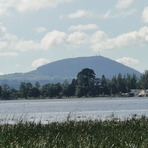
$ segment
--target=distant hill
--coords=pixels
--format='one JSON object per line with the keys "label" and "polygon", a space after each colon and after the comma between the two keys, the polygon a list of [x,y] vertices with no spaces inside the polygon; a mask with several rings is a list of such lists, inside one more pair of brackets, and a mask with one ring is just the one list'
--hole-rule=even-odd
{"label": "distant hill", "polygon": [[81,57],[65,59],[53,62],[37,68],[36,70],[26,73],[17,73],[0,76],[0,84],[3,83],[8,83],[13,85],[13,83],[18,83],[24,81],[28,82],[33,82],[38,81],[42,83],[47,83],[52,82],[50,83],[63,82],[65,79],[70,80],[76,78],[77,74],[84,68],[89,68],[93,69],[96,75],[96,77],[100,78],[104,74],[106,78],[112,79],[111,78],[114,76],[119,74],[120,73],[123,75],[128,73],[129,74],[135,74],[139,77],[141,74],[140,72],[110,59],[100,56],[94,56],[90,57]]}

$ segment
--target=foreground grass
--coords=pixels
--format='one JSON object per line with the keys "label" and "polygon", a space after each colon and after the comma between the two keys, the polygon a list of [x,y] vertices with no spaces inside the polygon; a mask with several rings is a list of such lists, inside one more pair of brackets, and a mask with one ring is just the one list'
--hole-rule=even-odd
{"label": "foreground grass", "polygon": [[21,122],[17,124],[12,125],[8,124],[0,125],[0,148],[148,148],[148,118],[144,116],[141,117],[129,119],[122,121],[114,119],[110,121],[109,120],[105,121],[78,121],[80,122],[73,121],[69,121],[62,123],[54,122],[56,123],[45,124],[29,122],[24,122],[26,123]]}

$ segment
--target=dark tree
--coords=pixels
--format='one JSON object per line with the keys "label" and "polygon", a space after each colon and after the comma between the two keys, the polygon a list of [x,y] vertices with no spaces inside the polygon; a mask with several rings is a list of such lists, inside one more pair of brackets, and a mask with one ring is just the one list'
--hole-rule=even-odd
{"label": "dark tree", "polygon": [[92,90],[93,94],[93,96],[99,96],[100,95],[102,90],[101,89],[101,79],[100,78],[96,78],[94,82],[93,92]]}
{"label": "dark tree", "polygon": [[7,84],[3,84],[2,87],[1,97],[2,99],[6,99],[6,100],[11,98],[11,91],[9,90],[11,90],[9,85]]}
{"label": "dark tree", "polygon": [[2,91],[2,86],[0,86],[0,97],[1,99]]}
{"label": "dark tree", "polygon": [[45,97],[49,97],[53,98],[54,97],[59,97],[61,95],[62,89],[61,84],[60,83],[54,84],[49,84],[51,83],[43,85],[42,90],[42,96]]}
{"label": "dark tree", "polygon": [[40,87],[40,83],[38,81],[35,83],[35,87],[39,89]]}
{"label": "dark tree", "polygon": [[82,71],[78,73],[77,78],[76,93],[76,94],[78,97],[87,96],[91,96],[92,94],[92,90],[94,86],[95,78],[95,74],[93,70],[88,68],[83,69]]}
{"label": "dark tree", "polygon": [[110,89],[109,91],[108,81],[105,77],[105,75],[102,75],[101,84],[101,93],[106,95],[110,95]]}
{"label": "dark tree", "polygon": [[31,93],[31,97],[36,98],[40,97],[40,91],[37,87],[33,87]]}
{"label": "dark tree", "polygon": [[42,86],[42,92],[41,90],[42,97],[49,97],[50,96],[50,92],[51,84],[49,83],[50,84],[46,84]]}
{"label": "dark tree", "polygon": [[20,94],[19,91],[13,88],[11,90],[10,88],[11,99],[15,99],[20,98]]}
{"label": "dark tree", "polygon": [[140,85],[141,83],[142,88],[147,89],[148,89],[148,70],[146,70],[142,75],[140,81]]}
{"label": "dark tree", "polygon": [[32,92],[33,86],[30,82],[26,83],[27,82],[22,82],[20,85],[20,89],[19,87],[22,98],[26,98],[27,100],[28,97],[32,97]]}
{"label": "dark tree", "polygon": [[126,86],[125,81],[121,74],[122,73],[119,73],[117,79],[117,84],[118,92],[119,92],[122,93],[120,92],[126,93]]}
{"label": "dark tree", "polygon": [[115,95],[116,94],[118,93],[118,86],[116,85],[118,85],[116,76],[114,76],[111,81],[111,94]]}
{"label": "dark tree", "polygon": [[61,97],[62,88],[60,83],[55,83],[57,84],[52,84],[52,86],[51,97]]}

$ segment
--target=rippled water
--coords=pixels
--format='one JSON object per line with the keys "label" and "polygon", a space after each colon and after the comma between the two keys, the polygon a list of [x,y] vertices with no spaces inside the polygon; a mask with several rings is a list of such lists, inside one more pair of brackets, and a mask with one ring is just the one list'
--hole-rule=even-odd
{"label": "rippled water", "polygon": [[22,100],[4,101],[0,101],[0,123],[7,122],[15,123],[19,121],[17,120],[32,121],[46,123],[54,121],[76,120],[101,119],[108,119],[114,116],[122,119],[124,118],[128,118],[136,114],[139,116],[144,115],[148,116],[148,98],[145,97],[141,98],[137,98],[133,97],[131,98],[100,98],[70,99],[54,99],[46,100],[48,99],[38,100]]}

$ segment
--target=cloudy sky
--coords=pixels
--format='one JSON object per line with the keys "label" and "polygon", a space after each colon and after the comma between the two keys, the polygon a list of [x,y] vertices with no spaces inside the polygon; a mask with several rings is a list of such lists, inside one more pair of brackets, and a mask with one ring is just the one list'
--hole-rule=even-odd
{"label": "cloudy sky", "polygon": [[148,0],[0,0],[0,74],[5,74],[17,72],[27,72],[35,69],[39,66],[47,63],[66,58],[101,55],[117,61],[143,72],[148,69]]}

